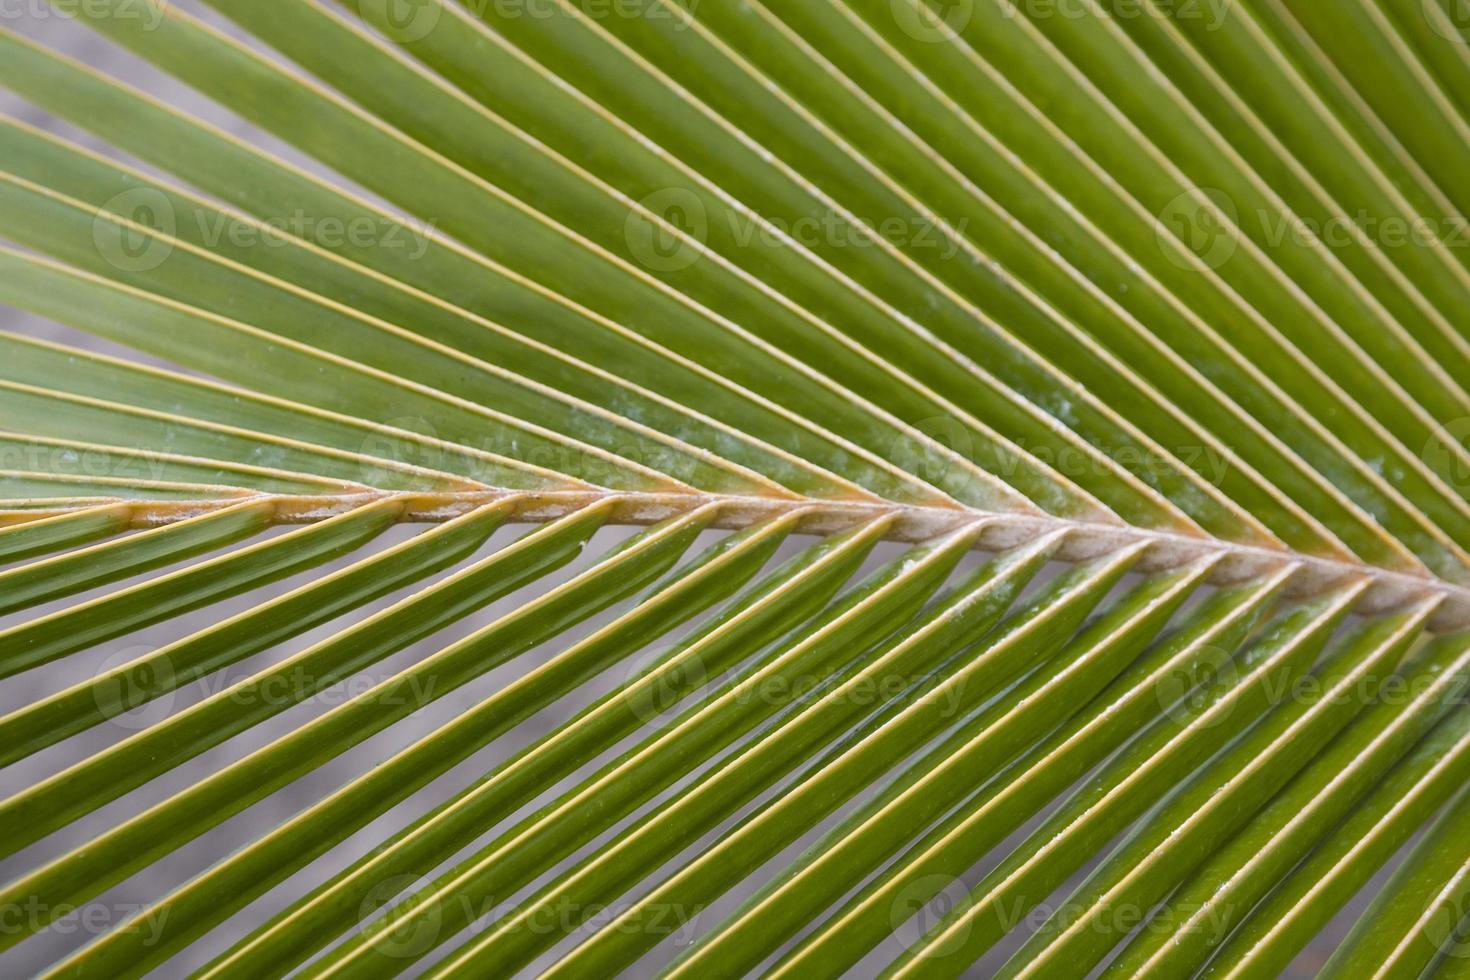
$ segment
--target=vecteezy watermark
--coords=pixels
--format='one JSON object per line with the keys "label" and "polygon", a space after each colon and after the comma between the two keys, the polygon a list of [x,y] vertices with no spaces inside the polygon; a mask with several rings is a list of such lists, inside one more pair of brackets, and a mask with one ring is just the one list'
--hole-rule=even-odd
{"label": "vecteezy watermark", "polygon": [[[1011,20],[1022,18],[1034,21],[1057,19],[1105,18],[1126,21],[1146,18],[1193,22],[1208,31],[1219,30],[1237,0],[1000,0],[998,5],[1001,18]],[[895,23],[903,33],[920,42],[931,43],[943,42],[961,34],[974,22],[977,11],[976,0],[890,0],[890,13]]]}
{"label": "vecteezy watermark", "polygon": [[[920,944],[929,933],[956,913],[968,907],[970,900],[969,891],[961,880],[944,874],[927,874],[914,878],[902,887],[890,905],[890,932],[908,950]],[[941,957],[958,950],[968,937],[971,927],[968,921],[948,932],[942,942],[925,950],[930,958]]]}
{"label": "vecteezy watermark", "polygon": [[1440,36],[1459,44],[1470,44],[1470,0],[1421,0],[1423,14],[1431,29]]}
{"label": "vecteezy watermark", "polygon": [[[674,903],[643,903],[638,906],[638,915],[621,918],[625,908],[601,903],[582,903],[564,895],[553,901],[529,906],[502,903],[494,897],[459,893],[448,899],[413,891],[395,905],[394,899],[412,888],[421,879],[416,875],[404,872],[376,883],[359,905],[359,919],[365,931],[375,931],[374,946],[380,952],[395,958],[417,958],[435,946],[448,923],[505,922],[515,918],[526,932],[538,935],[571,935],[580,928],[597,929],[609,927],[619,932],[672,938],[677,945],[687,945],[694,938],[701,907]],[[380,911],[386,907],[385,920],[380,924]]]}
{"label": "vecteezy watermark", "polygon": [[143,947],[152,947],[162,936],[169,910],[166,905],[155,909],[140,903],[105,903],[95,902],[78,905],[67,903],[48,903],[35,895],[26,899],[0,905],[0,935],[29,935],[44,929],[59,935],[99,935],[119,929],[130,934],[141,934]]}
{"label": "vecteezy watermark", "polygon": [[251,218],[200,208],[189,209],[182,218],[170,198],[155,188],[139,187],[115,195],[96,210],[93,222],[93,243],[100,257],[123,272],[140,273],[157,270],[173,253],[178,241],[186,240],[213,252],[226,245],[238,250],[289,247],[296,240],[309,242],[330,251],[378,249],[402,252],[410,262],[422,258],[431,246],[438,222],[407,218],[399,220],[380,215],[362,214],[349,217],[311,215],[300,209],[286,215]]}
{"label": "vecteezy watermark", "polygon": [[[1156,906],[1127,902],[1069,901],[1054,905],[1043,903],[1028,909],[1025,919],[1037,928],[1045,922],[1051,929],[1070,929],[1083,922],[1084,929],[1100,935],[1121,935],[1137,930],[1141,932],[1171,934],[1180,932],[1207,935],[1211,947],[1222,940],[1239,916],[1235,903],[1204,903],[1188,901]],[[1010,927],[1021,922],[1018,913],[1023,904],[1017,903],[1002,918],[1002,925]]]}
{"label": "vecteezy watermark", "polygon": [[[687,188],[671,187],[656,191],[646,196],[639,202],[646,211],[631,210],[625,222],[624,237],[630,253],[637,262],[653,272],[676,272],[693,265],[702,256],[709,231],[708,214],[701,198]],[[662,221],[650,219],[650,213]]]}
{"label": "vecteezy watermark", "polygon": [[93,20],[140,21],[142,30],[153,31],[159,27],[167,15],[168,0],[0,0],[0,21],[37,21],[52,18],[71,20],[82,18]]}
{"label": "vecteezy watermark", "polygon": [[[154,188],[136,188],[115,195],[99,208],[93,221],[93,242],[98,254],[109,264],[121,271],[139,273],[152,271],[160,267],[172,254],[178,226],[176,212],[169,198]],[[128,224],[118,222],[114,216],[121,216]]]}
{"label": "vecteezy watermark", "polygon": [[1470,694],[1444,682],[1443,676],[1429,672],[1410,674],[1369,672],[1341,677],[1329,677],[1317,672],[1298,673],[1280,665],[1249,677],[1228,651],[1207,646],[1187,663],[1179,664],[1154,683],[1154,690],[1161,712],[1178,724],[1209,728],[1221,724],[1231,715],[1238,699],[1231,692],[1250,683],[1270,705],[1374,705],[1401,706],[1433,697],[1446,706],[1461,708],[1470,703]]}
{"label": "vecteezy watermark", "polygon": [[1470,467],[1461,455],[1454,451],[1453,446],[1470,446],[1470,417],[1462,417],[1439,425],[1426,441],[1420,456],[1426,465],[1450,483],[1452,487],[1461,492],[1470,492]]}
{"label": "vecteezy watermark", "polygon": [[[616,19],[629,20],[668,21],[671,29],[677,31],[687,30],[700,0],[685,0],[679,5],[691,16],[684,16],[674,5],[636,0],[584,0],[579,4],[565,5],[552,0],[459,0],[472,16],[493,22],[524,20],[546,21],[555,18],[579,18],[597,21]],[[455,0],[355,0],[361,17],[391,40],[401,44],[411,44],[429,37],[441,22],[445,12],[445,4]]]}
{"label": "vecteezy watermark", "polygon": [[102,446],[72,446],[23,437],[14,437],[0,443],[0,470],[52,474],[60,476],[159,481],[165,479],[167,463],[162,453],[143,449],[116,452]]}
{"label": "vecteezy watermark", "polygon": [[165,655],[155,655],[155,649],[148,646],[131,645],[120,648],[109,655],[98,665],[92,686],[93,699],[101,717],[126,731],[140,731],[166,719],[171,714],[175,699],[177,683],[171,659]]}
{"label": "vecteezy watermark", "polygon": [[610,444],[602,452],[566,442],[517,440],[514,435],[490,434],[491,430],[454,428],[442,433],[432,420],[417,416],[399,416],[373,421],[356,449],[360,459],[360,482],[376,486],[388,477],[401,478],[401,472],[393,464],[421,467],[500,486],[505,477],[506,459],[557,475],[582,476],[606,467],[609,454],[658,470],[671,473],[679,458],[676,450],[657,444]]}
{"label": "vecteezy watermark", "polygon": [[1438,244],[1450,248],[1470,247],[1470,226],[1462,216],[1436,221],[1421,217],[1377,216],[1361,211],[1351,215],[1337,215],[1320,219],[1278,212],[1259,211],[1253,216],[1264,244],[1274,247],[1289,242],[1304,246],[1325,245],[1331,248],[1343,248],[1364,240],[1371,242],[1384,249],[1402,248],[1411,245],[1426,247]]}
{"label": "vecteezy watermark", "polygon": [[539,935],[568,935],[580,928],[590,931],[610,928],[617,933],[672,937],[675,945],[686,945],[695,938],[697,920],[702,908],[678,903],[656,902],[640,903],[637,915],[623,917],[627,907],[598,903],[581,903],[563,895],[555,901],[518,911],[527,931]]}
{"label": "vecteezy watermark", "polygon": [[1042,21],[1055,18],[1073,20],[1096,17],[1125,21],[1146,19],[1194,22],[1207,31],[1218,30],[1224,23],[1237,0],[1002,0],[1002,15],[1008,18],[1024,16],[1031,20]]}
{"label": "vecteezy watermark", "polygon": [[1462,215],[1433,219],[1422,216],[1376,215],[1365,210],[1322,217],[1301,215],[1277,209],[1241,210],[1230,196],[1219,189],[1193,187],[1175,196],[1160,210],[1155,223],[1157,241],[1165,257],[1182,268],[1194,268],[1196,264],[1186,252],[1210,269],[1219,269],[1235,255],[1245,237],[1271,250],[1288,245],[1311,248],[1341,249],[1369,244],[1383,250],[1411,247],[1441,247],[1457,249],[1470,247],[1470,224]]}
{"label": "vecteezy watermark", "polygon": [[[405,873],[386,878],[376,883],[359,904],[359,921],[369,926],[380,909],[391,905],[386,914],[391,917],[386,936],[377,938],[376,948],[385,955],[396,958],[417,958],[433,948],[443,928],[442,908],[437,903],[424,901],[418,894],[410,891],[421,876]],[[411,892],[405,900],[396,904],[393,899],[406,892]]]}
{"label": "vecteezy watermark", "polygon": [[407,44],[424,39],[436,28],[444,12],[442,0],[357,0],[357,8],[362,19],[375,27],[391,40],[401,44]]}
{"label": "vecteezy watermark", "polygon": [[1234,903],[1203,903],[1190,901],[1161,906],[1124,902],[1065,901],[1053,904],[1022,895],[991,896],[980,906],[961,880],[933,872],[915,878],[904,885],[890,906],[890,926],[894,935],[906,948],[912,949],[924,939],[937,940],[936,930],[945,927],[943,938],[923,949],[926,959],[940,959],[961,949],[973,927],[978,908],[1005,933],[1023,927],[1031,933],[1041,928],[1070,929],[1081,923],[1086,930],[1101,935],[1121,935],[1135,930],[1168,934],[1183,932],[1208,935],[1212,945],[1222,940],[1238,917]]}
{"label": "vecteezy watermark", "polygon": [[[830,210],[789,219],[781,216],[760,216],[721,208],[717,214],[723,239],[742,250],[758,243],[767,247],[797,246],[815,251],[837,248],[871,248],[886,244],[906,250],[937,250],[945,260],[958,253],[968,218],[951,225],[918,217],[889,216],[869,222]],[[703,199],[687,187],[671,187],[652,192],[639,201],[640,208],[629,211],[623,232],[630,255],[643,267],[654,272],[674,272],[690,267],[704,255],[714,227]]]}
{"label": "vecteezy watermark", "polygon": [[[1239,679],[1237,664],[1228,650],[1206,645],[1188,662],[1177,665],[1154,684],[1154,690],[1161,712],[1177,724],[1185,725],[1203,716],[1215,706],[1217,699]],[[1210,726],[1223,722],[1231,711],[1231,704],[1224,704],[1208,716]]]}
{"label": "vecteezy watermark", "polygon": [[947,260],[957,254],[961,246],[959,238],[969,223],[966,217],[953,225],[940,225],[925,218],[890,216],[860,225],[831,211],[789,220],[776,216],[767,217],[758,221],[748,216],[731,215],[731,233],[737,246],[744,248],[758,240],[771,248],[794,243],[812,250],[827,247],[854,248],[874,247],[881,241],[900,248],[938,251],[941,258]]}
{"label": "vecteezy watermark", "polygon": [[417,709],[433,701],[438,679],[433,675],[386,675],[363,669],[344,678],[331,672],[321,673],[302,663],[240,680],[225,670],[200,675],[197,670],[180,672],[167,652],[144,646],[127,646],[106,657],[98,667],[90,686],[99,716],[115,725],[131,732],[146,729],[170,716],[177,697],[184,695],[197,702],[215,699],[246,707],[289,707],[309,700],[328,709],[367,696],[381,706]]}
{"label": "vecteezy watermark", "polygon": [[[862,709],[908,702],[926,694],[919,685],[923,675],[898,672],[865,672],[833,688],[829,675],[805,673],[790,675],[769,675],[742,686],[734,700],[739,705],[759,704],[781,706],[814,697],[829,705],[846,705]],[[966,705],[964,679],[953,680],[927,693],[930,702],[938,708],[940,717],[948,719],[956,716]]]}
{"label": "vecteezy watermark", "polygon": [[1425,911],[1421,933],[1425,941],[1447,959],[1470,959],[1470,890],[1470,886],[1461,874],[1454,877],[1436,897],[1434,904]]}
{"label": "vecteezy watermark", "polygon": [[313,216],[299,210],[289,215],[245,221],[223,213],[208,215],[201,211],[195,214],[197,240],[211,250],[226,241],[238,248],[264,247],[277,248],[290,244],[285,235],[312,242],[323,248],[334,251],[350,247],[360,249],[376,248],[403,252],[409,260],[418,260],[428,251],[437,225],[436,221],[420,222],[407,217],[402,222],[368,214],[344,218],[333,216]]}
{"label": "vecteezy watermark", "polygon": [[1158,215],[1155,231],[1159,247],[1167,259],[1182,268],[1193,268],[1194,264],[1177,250],[1182,245],[1209,269],[1217,269],[1233,256],[1239,244],[1238,211],[1233,200],[1221,190],[1210,188],[1191,188],[1172,198]]}
{"label": "vecteezy watermark", "polygon": [[[1123,445],[1105,455],[1086,451],[1082,446],[1066,443],[1055,445],[1019,440],[1016,444],[1019,452],[987,458],[983,468],[994,475],[1008,480],[1033,460],[1061,476],[1073,480],[1111,476],[1118,466],[1136,474],[1161,475],[1186,466],[1216,487],[1222,484],[1229,472],[1230,458],[1212,447],[1189,445],[1172,447],[1168,454],[1141,446]],[[938,487],[947,484],[963,459],[979,465],[981,461],[976,435],[960,420],[948,415],[927,417],[909,424],[916,434],[897,437],[886,457],[904,470]]]}
{"label": "vecteezy watermark", "polygon": [[[553,0],[460,0],[464,5],[481,17],[492,17],[499,20],[531,19],[544,20],[559,16],[583,18],[594,21],[627,20],[668,21],[670,29],[677,31],[689,29],[691,16],[697,11],[701,0],[680,0],[679,4],[656,2],[645,0],[580,0],[576,3],[565,5]],[[681,7],[689,16],[680,15]]]}
{"label": "vecteezy watermark", "polygon": [[[446,443],[442,442],[433,423],[419,416],[399,416],[371,423],[371,429],[356,450],[362,458],[360,481],[370,486],[375,486],[400,474],[387,464],[391,463],[442,471],[448,466],[452,469],[454,465],[446,459]],[[489,477],[488,467],[486,472],[466,475]]]}
{"label": "vecteezy watermark", "polygon": [[704,661],[697,650],[676,650],[672,652],[651,651],[633,659],[626,673],[623,688],[623,697],[626,708],[643,724],[652,723],[686,695],[703,686],[709,679]]}
{"label": "vecteezy watermark", "polygon": [[962,33],[974,17],[976,0],[890,0],[890,12],[900,30],[915,40],[926,43],[936,43],[948,40]]}

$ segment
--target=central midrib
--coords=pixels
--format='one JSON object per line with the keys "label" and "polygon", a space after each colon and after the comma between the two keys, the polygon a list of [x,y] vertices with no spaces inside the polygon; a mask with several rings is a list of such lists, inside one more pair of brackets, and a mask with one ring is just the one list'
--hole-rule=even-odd
{"label": "central midrib", "polygon": [[[875,502],[690,493],[615,492],[596,490],[523,491],[488,489],[445,492],[368,491],[329,495],[264,494],[195,501],[119,501],[137,526],[158,526],[249,501],[272,501],[277,523],[311,523],[371,503],[394,499],[402,503],[401,521],[442,522],[491,503],[512,500],[513,521],[547,522],[599,501],[613,500],[609,523],[644,526],[714,504],[720,508],[712,527],[735,529],[799,513],[798,533],[832,534],[885,518],[892,523],[883,536],[892,541],[919,542],[971,524],[983,524],[976,546],[989,551],[1005,550],[1059,530],[1067,532],[1055,558],[1076,563],[1140,543],[1149,545],[1136,567],[1138,571],[1163,571],[1213,559],[1210,582],[1225,585],[1263,577],[1290,563],[1298,565],[1286,593],[1298,597],[1317,595],[1364,577],[1371,583],[1356,608],[1363,614],[1377,614],[1436,599],[1441,602],[1429,624],[1437,633],[1470,628],[1470,589],[1432,576],[1385,569],[1363,563],[1134,526],[1083,522],[1050,516]],[[26,513],[31,520],[77,509]]]}

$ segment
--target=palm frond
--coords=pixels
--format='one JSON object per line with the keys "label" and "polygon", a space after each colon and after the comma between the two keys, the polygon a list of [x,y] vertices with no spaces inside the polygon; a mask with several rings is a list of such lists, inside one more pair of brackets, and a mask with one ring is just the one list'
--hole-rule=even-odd
{"label": "palm frond", "polygon": [[1470,958],[1470,846],[1463,806],[1470,769],[1470,252],[1470,23],[1454,0],[445,0],[54,0],[21,24],[107,41],[108,72],[0,24],[0,303],[49,327],[0,330],[0,857],[0,969],[55,978],[199,977],[818,976],[1460,976]]}

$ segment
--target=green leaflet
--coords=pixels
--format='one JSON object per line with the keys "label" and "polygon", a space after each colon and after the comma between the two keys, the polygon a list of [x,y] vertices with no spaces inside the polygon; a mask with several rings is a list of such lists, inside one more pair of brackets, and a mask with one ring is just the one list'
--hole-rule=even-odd
{"label": "green leaflet", "polygon": [[290,575],[352,550],[398,518],[401,509],[394,503],[379,503],[262,543],[240,549],[148,581],[0,631],[0,674],[15,673],[66,655]]}
{"label": "green leaflet", "polygon": [[576,769],[588,756],[629,733],[747,655],[805,621],[830,600],[871,549],[883,526],[874,525],[852,534],[830,538],[791,559],[669,653],[629,678],[625,688],[598,700],[562,730],[546,738],[408,828],[373,855],[361,861],[277,917],[206,970],[210,976],[256,975],[255,971],[284,972],[282,967],[325,943],[330,926],[341,929],[359,917],[363,898],[371,894],[390,899],[384,885],[402,890],[444,856],[477,837],[482,823],[510,813],[555,779]]}
{"label": "green leaflet", "polygon": [[24,523],[0,529],[0,556],[7,562],[20,561],[62,551],[69,547],[82,545],[120,533],[128,527],[130,510],[126,504],[111,504]]}
{"label": "green leaflet", "polygon": [[[720,685],[665,728],[441,878],[433,888],[446,894],[497,895],[522,885],[591,836],[618,813],[626,813],[693,766],[735,740],[795,697],[803,682],[821,682],[866,644],[860,639],[870,632],[884,637],[903,624],[941,584],[977,531],[968,528],[886,565],[819,617],[809,633],[780,645],[748,672]],[[389,914],[312,966],[315,973],[343,975],[408,966],[397,945],[401,915]],[[442,922],[435,939],[448,940],[472,903],[447,902],[432,894],[409,902],[405,915],[432,909]]]}
{"label": "green leaflet", "polygon": [[1358,807],[1332,830],[1320,846],[1301,863],[1253,911],[1252,918],[1223,942],[1201,975],[1205,976],[1275,976],[1311,938],[1436,809],[1458,792],[1470,761],[1470,718],[1464,710],[1452,712],[1380,781]]}
{"label": "green leaflet", "polygon": [[[894,699],[902,707],[888,719],[870,719],[863,727],[864,741],[829,754],[820,771],[806,771],[804,783],[770,804],[676,876],[620,914],[613,929],[578,948],[549,972],[568,975],[587,970],[615,971],[631,962],[658,934],[651,925],[663,908],[678,908],[692,916],[719,892],[789,841],[823,812],[850,796],[876,773],[914,751],[955,713],[965,710],[1050,653],[1048,641],[1073,630],[1136,556],[1128,555],[1083,567],[1057,581],[988,641],[964,652],[963,643],[944,645],[945,636],[983,606],[991,585],[983,579],[985,592],[963,582],[951,602],[937,607],[923,627],[910,632],[896,648],[863,672],[845,680],[820,701],[768,736],[764,742],[697,791],[686,794],[672,811],[694,808],[698,796],[748,772],[769,766],[762,758],[800,750],[804,733],[823,724],[825,716],[863,705],[865,685],[891,684],[898,663],[910,647],[925,650],[926,657],[960,653],[926,678],[924,687]],[[651,824],[660,839],[667,836],[669,824],[660,819]],[[1032,563],[1040,556],[1031,551],[1015,558]],[[1147,617],[1140,617],[1141,628],[1147,630]],[[746,785],[761,783],[747,776]]]}
{"label": "green leaflet", "polygon": [[[138,931],[121,930],[81,953],[77,970],[91,975],[112,976],[139,971],[163,957],[330,845],[340,840],[546,704],[644,643],[715,603],[756,573],[789,529],[778,523],[726,538],[655,586],[644,602],[530,674],[432,734],[243,853],[237,854],[138,916],[140,921],[159,916],[170,923],[166,935],[141,942]],[[480,632],[480,645],[497,633],[493,627]]]}
{"label": "green leaflet", "polygon": [[1128,932],[1132,910],[1149,908],[1163,899],[1191,866],[1208,856],[1218,840],[1236,830],[1367,705],[1362,691],[1380,685],[1416,638],[1432,607],[1382,619],[1330,652],[1327,661],[1312,678],[1322,685],[1274,697],[1285,702],[1163,800],[1059,907],[1000,971],[1004,977],[1033,976],[1061,962],[1077,965],[1096,962]]}
{"label": "green leaflet", "polygon": [[[817,872],[831,861],[854,860],[873,869],[960,800],[964,804],[907,849],[900,859],[801,941],[774,969],[775,974],[837,976],[894,929],[893,916],[912,914],[1042,806],[1159,716],[1160,710],[1185,711],[1268,609],[1287,576],[1280,575],[1260,585],[1241,587],[1215,595],[1086,704],[1076,716],[1006,768],[992,784],[983,778],[997,766],[984,733],[1005,728],[997,722],[1027,723],[1015,709],[1019,697],[999,711],[986,709],[968,720],[904,774],[835,828],[802,861],[813,882],[822,881]],[[768,889],[773,910],[803,900],[792,888]],[[830,885],[818,888],[805,912],[814,914]],[[1075,647],[1084,664],[1092,648],[1079,637]],[[697,944],[687,960],[696,967],[704,955]],[[1043,675],[1029,684],[1034,690],[1048,682]],[[793,880],[804,885],[806,873]],[[1104,654],[1116,644],[1103,644]]]}
{"label": "green leaflet", "polygon": [[1464,952],[1456,947],[1462,937],[1459,931],[1470,890],[1470,861],[1462,854],[1467,821],[1464,790],[1452,800],[1394,874],[1323,969],[1324,977],[1408,975],[1425,972],[1443,953],[1457,959]]}
{"label": "green leaflet", "polygon": [[1154,796],[1211,754],[1221,739],[1243,730],[1273,707],[1274,702],[1313,661],[1362,589],[1358,585],[1290,612],[1240,656],[1240,666],[1213,683],[1201,701],[1177,712],[1163,714],[1109,763],[1103,776],[1082,786],[971,892],[970,897],[937,923],[889,969],[896,976],[929,970],[957,976],[974,957],[994,943],[1011,923],[1004,909],[1029,909],[1039,903],[1090,855],[1142,813]]}
{"label": "green leaflet", "polygon": [[[442,570],[469,555],[499,526],[499,516],[494,510],[437,527],[378,555],[369,556],[340,571],[127,663],[0,718],[0,742],[7,746],[6,763],[96,723],[142,705],[216,669],[254,654],[281,640],[306,631],[401,586]],[[377,522],[386,508],[372,506],[318,526],[331,535]],[[307,529],[301,536],[310,540],[321,537]]]}
{"label": "green leaflet", "polygon": [[138,574],[232,543],[266,528],[271,518],[271,502],[244,502],[222,510],[67,553],[35,560],[0,572],[0,612],[10,612]]}
{"label": "green leaflet", "polygon": [[1415,662],[1402,668],[1409,697],[1391,684],[1362,688],[1368,696],[1377,686],[1391,695],[1374,704],[1227,843],[1190,875],[1170,899],[1154,925],[1139,934],[1109,966],[1109,975],[1121,976],[1144,967],[1160,976],[1190,975],[1293,864],[1341,818],[1428,731],[1454,709],[1467,680],[1464,638],[1439,643]]}

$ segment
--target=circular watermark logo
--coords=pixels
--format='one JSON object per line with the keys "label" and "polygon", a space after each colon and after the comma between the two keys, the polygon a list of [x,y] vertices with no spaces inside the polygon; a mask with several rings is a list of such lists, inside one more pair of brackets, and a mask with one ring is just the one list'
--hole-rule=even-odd
{"label": "circular watermark logo", "polygon": [[1443,896],[1429,914],[1422,927],[1422,936],[1444,957],[1452,959],[1470,959],[1470,894]]}
{"label": "circular watermark logo", "polygon": [[[969,891],[960,879],[941,874],[931,874],[918,877],[903,886],[890,905],[890,926],[892,935],[900,941],[906,949],[913,949],[936,927],[956,911],[970,906]],[[941,943],[926,950],[928,957],[944,956],[957,951],[969,936],[970,926],[966,921],[962,926],[950,931]]]}
{"label": "circular watermark logo", "polygon": [[[147,272],[158,268],[168,259],[174,248],[172,240],[177,230],[177,215],[167,196],[154,188],[135,188],[113,196],[98,209],[93,222],[93,242],[98,253],[107,263],[124,272]],[[137,228],[118,223],[117,216],[166,237],[161,238]]]}
{"label": "circular watermark logo", "polygon": [[154,656],[154,647],[133,645],[119,649],[104,659],[96,671],[92,688],[94,701],[101,715],[111,723],[129,731],[139,731],[165,720],[171,712],[176,694],[175,677],[171,662],[167,656]]}
{"label": "circular watermark logo", "polygon": [[386,36],[395,42],[402,44],[418,41],[428,36],[438,24],[443,11],[441,0],[358,0],[358,10],[363,19],[373,25]]}
{"label": "circular watermark logo", "polygon": [[378,465],[375,461],[415,466],[439,470],[445,461],[442,448],[435,442],[420,442],[411,440],[399,433],[407,433],[437,440],[437,430],[431,421],[415,416],[403,416],[374,422],[371,431],[364,438],[357,451],[360,456],[365,457],[361,463],[359,481],[370,486],[380,486],[402,476],[390,466]]}
{"label": "circular watermark logo", "polygon": [[1167,203],[1156,219],[1156,236],[1160,249],[1168,260],[1182,268],[1191,269],[1195,266],[1177,251],[1180,243],[1210,269],[1217,269],[1232,257],[1239,245],[1240,233],[1237,225],[1238,211],[1232,199],[1221,190],[1210,188],[1191,188],[1176,196]]}
{"label": "circular watermark logo", "polygon": [[972,432],[953,416],[932,416],[912,423],[912,427],[918,435],[902,435],[897,438],[890,458],[906,471],[935,486],[942,486],[959,460],[973,460],[975,456]]}
{"label": "circular watermark logo", "polygon": [[644,724],[652,723],[682,697],[705,684],[709,678],[702,658],[697,652],[685,650],[665,659],[666,655],[650,652],[634,659],[628,668],[623,686],[629,710]]}
{"label": "circular watermark logo", "polygon": [[890,0],[890,11],[897,25],[902,32],[917,41],[928,43],[935,43],[945,41],[961,33],[968,25],[973,17],[975,5],[974,0]]}
{"label": "circular watermark logo", "polygon": [[1470,468],[1463,456],[1455,451],[1454,446],[1470,446],[1470,417],[1463,417],[1440,425],[1426,442],[1420,455],[1423,462],[1461,492],[1470,491]]}
{"label": "circular watermark logo", "polygon": [[[396,958],[416,958],[433,949],[442,927],[442,913],[437,902],[428,907],[416,894],[411,894],[405,901],[388,910],[386,914],[394,920],[388,923],[386,936],[376,939],[374,947],[385,955]],[[390,905],[397,896],[411,890],[419,880],[419,876],[405,873],[387,878],[374,885],[360,903],[358,919],[363,923],[385,906]]]}
{"label": "circular watermark logo", "polygon": [[[662,220],[662,224],[640,210],[630,211],[625,222],[624,235],[628,250],[637,262],[653,272],[674,272],[687,268],[698,261],[708,234],[708,215],[700,197],[686,188],[673,187],[661,189],[645,196],[639,203],[648,212]],[[666,225],[679,230],[683,235],[674,233]]]}
{"label": "circular watermark logo", "polygon": [[1428,24],[1435,33],[1451,41],[1462,44],[1470,44],[1470,0],[1422,0],[1423,13]]}
{"label": "circular watermark logo", "polygon": [[[1177,724],[1185,725],[1194,721],[1211,708],[1214,694],[1222,684],[1233,682],[1239,674],[1235,659],[1224,649],[1211,646],[1201,650],[1199,661],[1186,665],[1178,665],[1157,681],[1154,688],[1161,712]],[[1224,721],[1233,709],[1228,705],[1222,705],[1208,721],[1210,728]]]}

